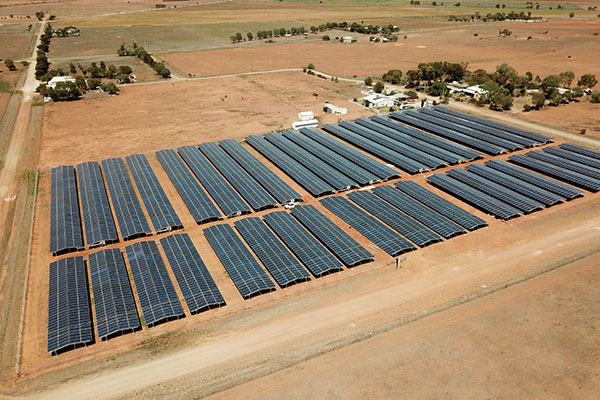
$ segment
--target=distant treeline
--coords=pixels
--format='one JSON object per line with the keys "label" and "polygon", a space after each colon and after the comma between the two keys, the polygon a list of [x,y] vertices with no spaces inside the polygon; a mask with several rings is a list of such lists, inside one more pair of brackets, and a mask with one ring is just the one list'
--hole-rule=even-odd
{"label": "distant treeline", "polygon": [[531,15],[531,12],[524,13],[523,11],[519,12],[510,11],[509,13],[505,13],[501,12],[492,14],[493,13],[488,13],[487,15],[483,16],[476,12],[469,16],[460,16],[450,15],[448,18],[449,21],[463,21],[461,22],[478,21],[484,22],[493,21],[503,21],[508,20],[512,21],[517,20],[541,20],[541,17],[535,17]]}

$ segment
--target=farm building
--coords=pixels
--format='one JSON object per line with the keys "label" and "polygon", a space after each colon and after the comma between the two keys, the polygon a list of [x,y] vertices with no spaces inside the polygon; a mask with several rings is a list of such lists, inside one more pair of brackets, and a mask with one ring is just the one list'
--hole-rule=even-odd
{"label": "farm building", "polygon": [[55,76],[48,82],[47,86],[48,88],[52,88],[54,89],[59,82],[71,82],[76,83],[76,79],[70,76]]}

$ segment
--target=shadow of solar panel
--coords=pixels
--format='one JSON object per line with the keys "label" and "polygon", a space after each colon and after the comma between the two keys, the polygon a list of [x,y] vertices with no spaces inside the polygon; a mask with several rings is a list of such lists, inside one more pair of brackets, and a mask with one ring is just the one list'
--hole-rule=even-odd
{"label": "shadow of solar panel", "polygon": [[212,277],[199,254],[193,244],[188,234],[176,234],[159,239],[160,241],[188,308],[192,314],[195,314],[212,308],[224,306],[226,304],[224,299]]}
{"label": "shadow of solar panel", "polygon": [[418,140],[432,145],[458,155],[464,157],[464,161],[471,161],[483,156],[483,154],[479,152],[464,146],[439,137],[434,135],[398,122],[382,116],[373,116],[370,120],[378,124],[387,127]]}
{"label": "shadow of solar panel", "polygon": [[183,228],[181,222],[152,169],[145,155],[139,154],[136,154],[125,157],[134,180],[156,232],[160,232],[169,231],[175,229]]}
{"label": "shadow of solar panel", "polygon": [[383,187],[374,188],[373,192],[406,214],[419,222],[438,234],[447,239],[467,232],[459,225],[439,214],[391,186],[381,186]]}
{"label": "shadow of solar panel", "polygon": [[400,173],[380,162],[327,135],[320,131],[312,128],[303,128],[299,130],[303,135],[309,138],[316,143],[318,143],[325,148],[327,148],[362,167],[385,181],[391,179],[400,177]]}
{"label": "shadow of solar panel", "polygon": [[482,219],[466,211],[443,198],[412,181],[402,181],[396,183],[395,186],[399,190],[424,204],[470,231],[487,226],[487,223]]}
{"label": "shadow of solar panel", "polygon": [[576,153],[556,147],[548,147],[543,149],[543,152],[575,162],[588,167],[596,169],[600,169],[600,159],[595,159],[595,158]]}
{"label": "shadow of solar panel", "polygon": [[291,250],[296,256],[308,269],[314,276],[319,277],[342,270],[342,264],[316,239],[297,221],[290,215],[283,211],[268,213],[263,218],[268,225]]}
{"label": "shadow of solar panel", "polygon": [[152,233],[135,192],[124,163],[122,159],[118,158],[110,158],[102,161],[102,166],[121,234],[124,240],[126,240],[148,235]]}
{"label": "shadow of solar panel", "polygon": [[374,256],[363,247],[312,205],[296,206],[292,211],[292,215],[297,219],[334,254],[348,267],[353,267],[365,263],[370,262],[374,260]]}
{"label": "shadow of solar panel", "polygon": [[155,241],[143,241],[127,246],[125,249],[133,278],[145,321],[148,326],[153,326],[159,323],[175,318],[179,318],[184,316],[183,310]]}
{"label": "shadow of solar panel", "polygon": [[93,331],[88,290],[86,269],[83,257],[71,257],[52,262],[49,267],[49,292],[48,315],[48,334],[47,351],[53,354],[93,342]]}
{"label": "shadow of solar panel", "polygon": [[221,219],[222,215],[213,203],[181,159],[174,150],[161,150],[155,153],[157,157],[197,224],[200,224]]}
{"label": "shadow of solar panel", "polygon": [[106,249],[89,255],[92,288],[98,335],[103,341],[112,337],[137,330],[141,328],[133,294],[123,257],[119,249]]}
{"label": "shadow of solar panel", "polygon": [[334,124],[324,124],[322,129],[366,151],[371,154],[380,158],[412,174],[414,174],[429,170],[428,166],[396,152],[388,148],[363,137],[349,130]]}
{"label": "shadow of solar panel", "polygon": [[285,182],[241,145],[233,139],[229,139],[219,142],[219,145],[249,174],[258,182],[281,204],[296,202],[302,201],[302,196]]}
{"label": "shadow of solar panel", "polygon": [[215,143],[204,143],[197,146],[200,150],[221,173],[254,210],[258,211],[269,208],[275,207],[277,203],[256,181],[233,160],[228,156],[226,152]]}
{"label": "shadow of solar panel", "polygon": [[401,254],[415,249],[414,245],[403,238],[388,227],[360,209],[345,198],[341,197],[328,197],[320,201],[326,208],[339,217],[384,251],[392,256],[397,256]]}
{"label": "shadow of solar panel", "polygon": [[558,146],[559,148],[576,153],[599,160],[600,160],[600,151],[598,151],[579,146],[568,143],[563,143]]}
{"label": "shadow of solar panel", "polygon": [[572,161],[555,155],[540,151],[536,150],[535,151],[531,151],[525,154],[528,157],[550,164],[591,177],[592,178],[598,180],[600,179],[600,170],[595,168],[584,165],[578,162]]}
{"label": "shadow of solar panel", "polygon": [[530,171],[516,166],[500,160],[490,160],[485,162],[485,165],[506,174],[545,189],[570,200],[582,196],[584,192],[581,190]]}
{"label": "shadow of solar panel", "polygon": [[335,188],[315,174],[299,163],[262,137],[254,135],[245,138],[246,142],[288,175],[315,197],[331,194],[335,192]]}
{"label": "shadow of solar panel", "polygon": [[310,280],[310,275],[275,235],[258,217],[254,217],[236,221],[234,225],[251,248],[279,285],[283,287]]}
{"label": "shadow of solar panel", "polygon": [[353,121],[342,121],[338,125],[353,132],[365,138],[381,145],[387,148],[425,165],[430,169],[435,169],[446,165],[445,161],[435,156],[429,154],[398,141],[390,138],[376,131],[372,130]]}
{"label": "shadow of solar panel", "polygon": [[245,299],[276,290],[276,287],[269,277],[241,240],[235,233],[232,227],[228,225],[215,225],[204,229],[204,234],[242,296]]}
{"label": "shadow of solar panel", "polygon": [[60,166],[52,169],[51,176],[51,207],[50,230],[50,241],[49,245],[50,251],[54,256],[64,253],[81,249],[84,247],[83,242],[76,181],[75,176],[75,171],[73,166]]}
{"label": "shadow of solar panel", "polygon": [[118,236],[112,213],[110,207],[107,194],[99,164],[96,162],[86,162],[77,165],[77,175],[81,198],[82,213],[85,226],[85,235],[88,247],[94,247],[118,241]]}
{"label": "shadow of solar panel", "polygon": [[488,195],[465,184],[444,174],[435,174],[428,177],[427,181],[433,185],[478,208],[498,218],[506,220],[522,215],[522,211],[493,197]]}

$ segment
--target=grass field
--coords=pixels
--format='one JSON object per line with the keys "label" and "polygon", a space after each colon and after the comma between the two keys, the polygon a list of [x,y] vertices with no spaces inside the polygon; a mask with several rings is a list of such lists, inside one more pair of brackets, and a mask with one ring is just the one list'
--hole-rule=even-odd
{"label": "grass field", "polygon": [[28,24],[6,24],[4,25],[0,25],[0,58],[5,59],[10,58],[16,60],[26,57],[29,46],[33,36],[33,27],[31,31],[27,31]]}

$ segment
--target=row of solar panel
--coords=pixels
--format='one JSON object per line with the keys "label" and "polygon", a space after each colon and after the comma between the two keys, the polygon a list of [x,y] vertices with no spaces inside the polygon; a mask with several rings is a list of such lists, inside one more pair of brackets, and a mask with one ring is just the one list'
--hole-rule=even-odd
{"label": "row of solar panel", "polygon": [[[48,351],[54,353],[75,346],[93,342],[93,333],[86,267],[83,256],[60,259],[50,264],[49,274]],[[142,328],[122,252],[118,249],[105,249],[89,255],[89,265],[98,336],[102,340]],[[170,319],[184,317],[184,311],[179,301],[165,264],[154,241],[142,241],[126,247],[125,251],[144,320],[149,327]],[[194,314],[210,308],[224,306],[225,302],[212,277],[187,234],[176,234],[160,239],[161,244],[189,311]]]}

